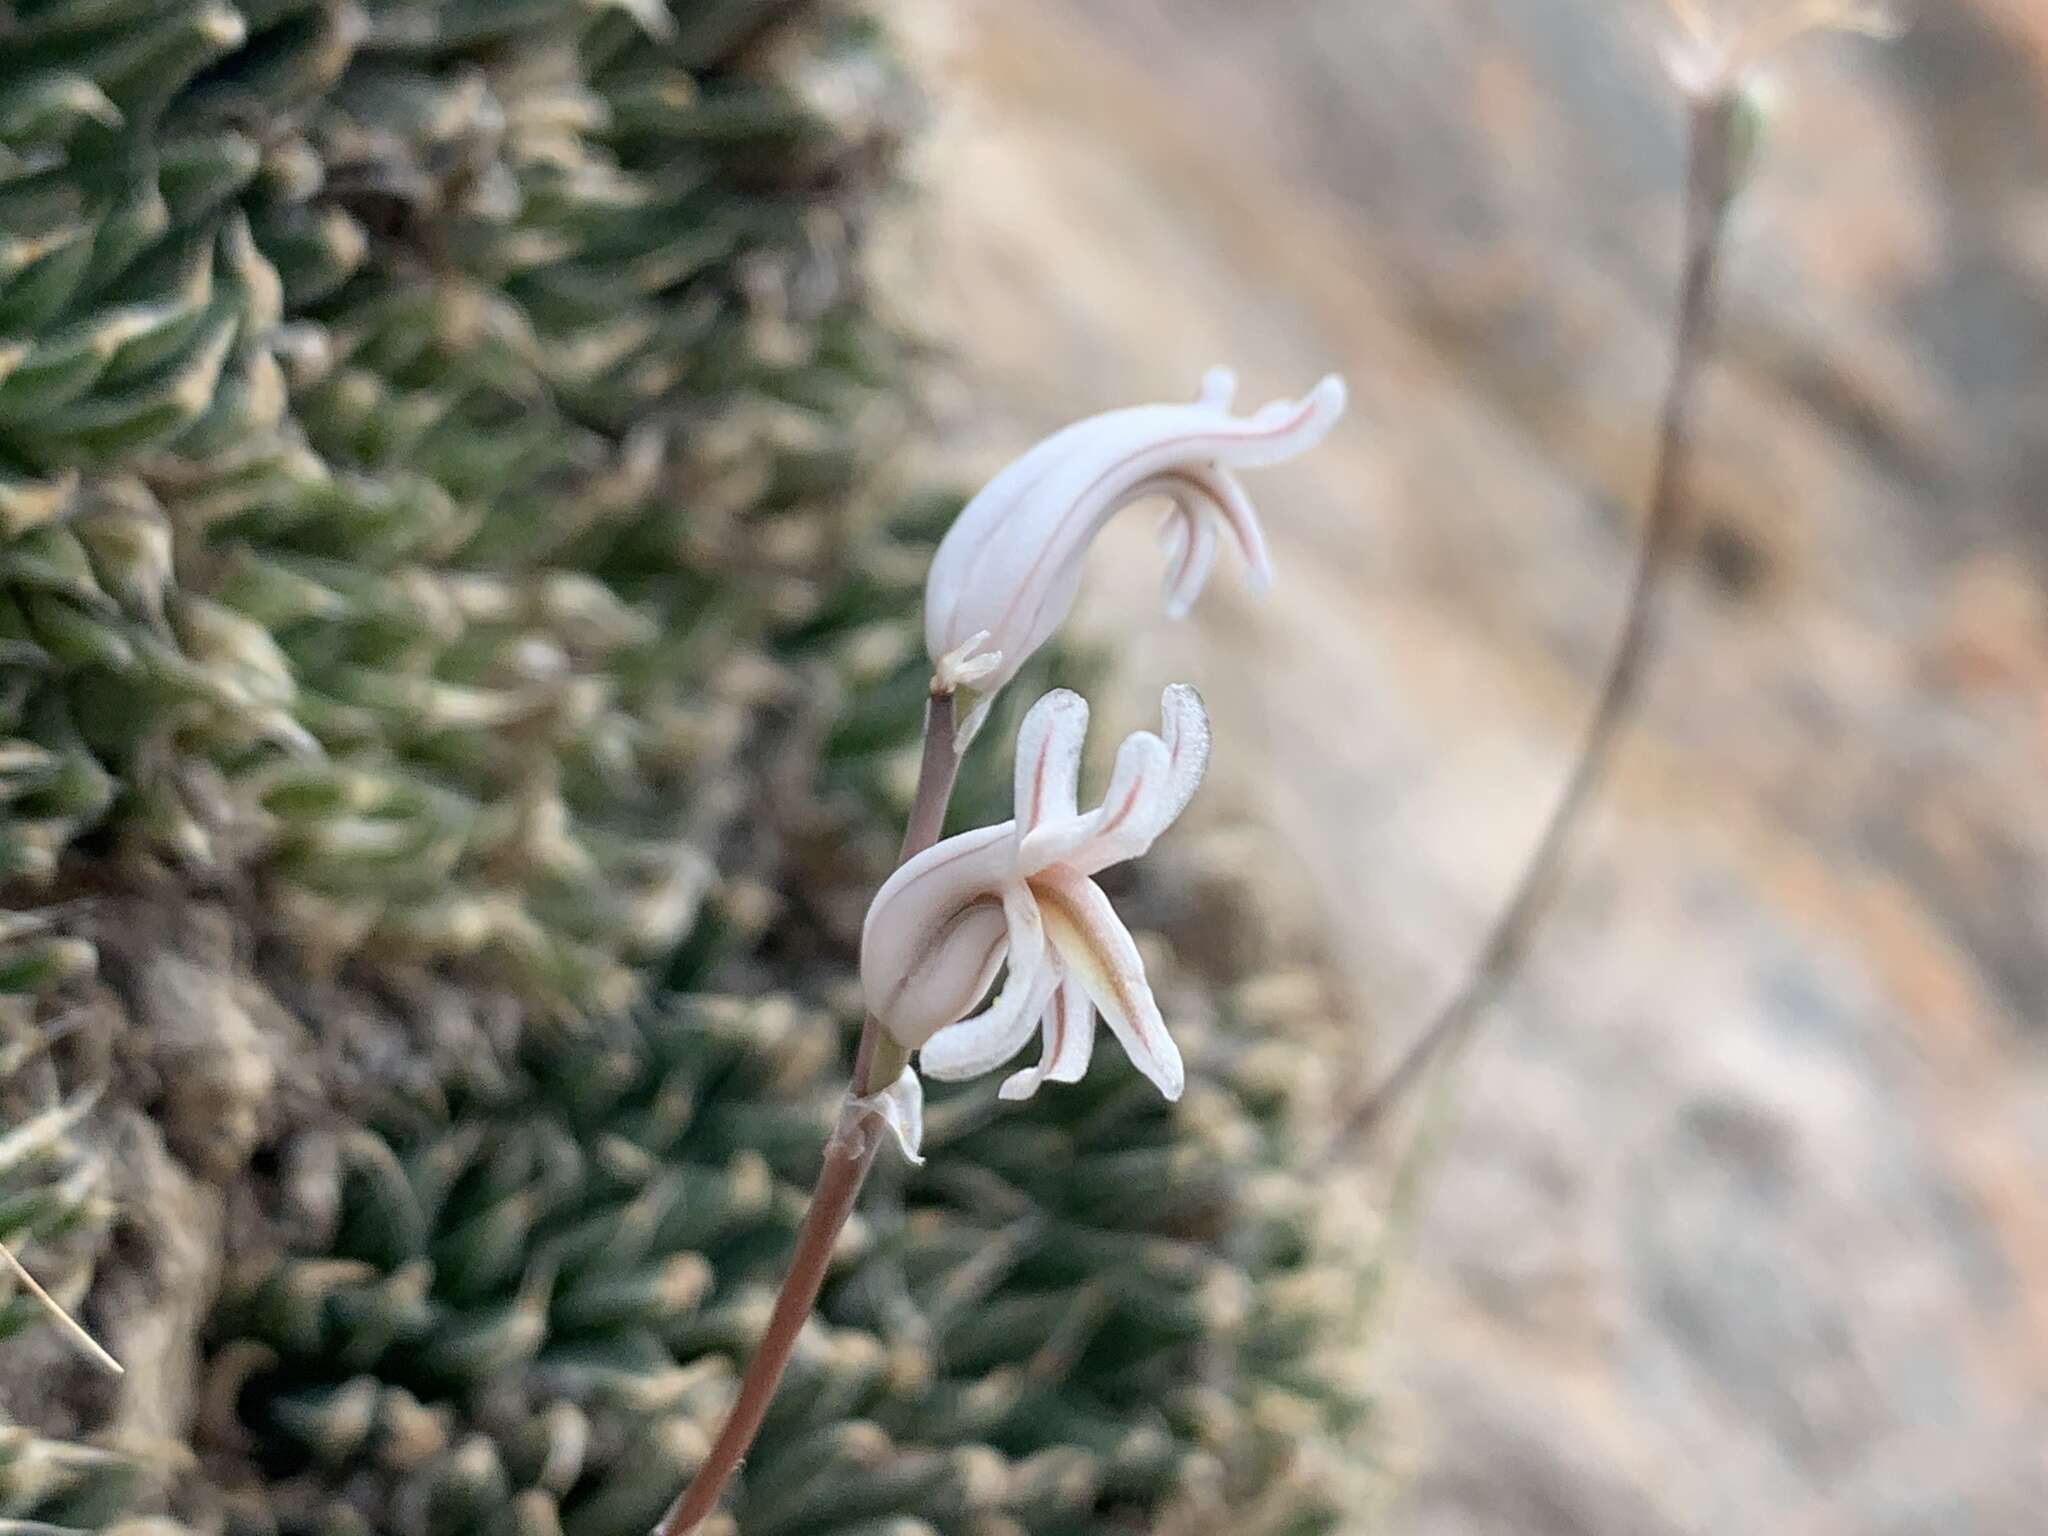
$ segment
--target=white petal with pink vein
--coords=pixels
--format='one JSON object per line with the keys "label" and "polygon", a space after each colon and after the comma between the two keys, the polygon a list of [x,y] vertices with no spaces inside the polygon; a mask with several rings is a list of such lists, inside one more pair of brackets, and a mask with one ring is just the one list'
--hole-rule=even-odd
{"label": "white petal with pink vein", "polygon": [[[1091,1060],[1095,1014],[1100,1014],[1134,1063],[1169,1099],[1180,1096],[1184,1067],[1155,1001],[1137,946],[1092,875],[1143,853],[1183,810],[1206,769],[1210,742],[1207,718],[1194,689],[1175,684],[1162,697],[1162,733],[1135,732],[1122,743],[1103,803],[1084,813],[1078,809],[1077,783],[1089,711],[1080,696],[1058,689],[1039,699],[1020,726],[1014,781],[1014,820],[953,836],[907,862],[880,890],[863,926],[861,978],[868,1008],[901,1045],[922,1051],[921,1069],[940,1080],[979,1076],[1009,1061],[1037,1028],[1045,1041],[1040,1064],[1005,1079],[1002,1097],[1029,1098],[1045,1081],[1077,1081]],[[1008,975],[992,1003],[971,1013],[1005,963]]]}
{"label": "white petal with pink vein", "polygon": [[1231,470],[1283,462],[1318,444],[1345,407],[1343,380],[1329,375],[1298,401],[1274,401],[1245,417],[1230,412],[1235,376],[1220,367],[1206,374],[1197,401],[1113,410],[1070,425],[1041,442],[995,475],[960,513],[935,554],[926,584],[926,642],[934,665],[959,678],[977,642],[997,658],[973,684],[981,699],[962,726],[961,741],[972,738],[993,696],[1063,622],[1076,598],[1086,552],[1107,520],[1132,503],[1162,497],[1170,503],[1166,608],[1175,615],[1187,612],[1204,584],[1220,533],[1229,533],[1255,591],[1271,585],[1272,573],[1258,517]]}

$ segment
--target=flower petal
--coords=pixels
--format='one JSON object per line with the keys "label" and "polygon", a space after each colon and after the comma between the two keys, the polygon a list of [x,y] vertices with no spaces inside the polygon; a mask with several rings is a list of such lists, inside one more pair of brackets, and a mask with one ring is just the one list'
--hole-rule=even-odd
{"label": "flower petal", "polygon": [[1142,854],[1184,809],[1206,770],[1210,747],[1209,725],[1198,692],[1187,684],[1171,685],[1162,695],[1163,738],[1144,731],[1131,734],[1120,747],[1105,798],[1094,812],[1046,825],[1019,840],[1018,870],[1026,879],[1058,863],[1087,875]]}
{"label": "flower petal", "polygon": [[1165,607],[1169,618],[1184,618],[1205,584],[1213,562],[1219,528],[1229,527],[1246,570],[1247,585],[1257,594],[1271,588],[1274,575],[1260,523],[1242,487],[1229,471],[1216,464],[1177,466],[1132,489],[1131,501],[1153,496],[1167,497],[1177,510],[1161,531],[1166,560]]}
{"label": "flower petal", "polygon": [[998,995],[985,1011],[943,1027],[924,1042],[919,1058],[923,1072],[941,1081],[952,1081],[981,1075],[1001,1065],[1022,1048],[1058,982],[1058,970],[1046,952],[1046,938],[1036,898],[1020,881],[1004,891],[1004,910],[1010,926],[1009,973]]}
{"label": "flower petal", "polygon": [[950,917],[932,930],[925,948],[898,975],[892,989],[875,997],[869,1008],[892,1036],[907,1047],[914,1047],[935,1030],[969,1014],[986,995],[1007,957],[1007,931],[999,903],[986,897],[956,909]]}
{"label": "flower petal", "polygon": [[1164,566],[1163,580],[1165,589],[1169,594],[1179,585],[1186,571],[1186,559],[1190,546],[1190,531],[1195,519],[1179,501],[1174,500],[1158,525],[1157,534]]}
{"label": "flower petal", "polygon": [[1049,871],[1034,883],[1046,932],[1069,986],[1079,983],[1133,1062],[1169,1100],[1177,1100],[1184,1088],[1184,1068],[1177,1048],[1166,1031],[1134,940],[1098,886],[1090,879],[1062,868]]}
{"label": "flower petal", "polygon": [[1161,700],[1163,735],[1169,758],[1168,794],[1164,825],[1170,825],[1186,807],[1206,773],[1212,745],[1210,725],[1199,691],[1187,684],[1171,684],[1163,691]]}
{"label": "flower petal", "polygon": [[926,585],[926,644],[935,662],[984,629],[1002,662],[980,685],[994,694],[1062,622],[1074,601],[1087,548],[1103,524],[1164,473],[1182,472],[1203,486],[1203,495],[1237,536],[1256,580],[1264,576],[1263,544],[1243,492],[1223,473],[1229,467],[1276,463],[1297,455],[1320,441],[1344,407],[1345,387],[1332,375],[1299,401],[1276,401],[1245,417],[1228,411],[1232,382],[1225,372],[1211,370],[1196,401],[1116,410],[1073,424],[1040,443],[999,472],[964,508],[935,554]]}
{"label": "flower petal", "polygon": [[866,1007],[897,1041],[913,1049],[934,1032],[966,1015],[986,993],[1006,954],[1009,927],[998,898],[1014,866],[1014,828],[1008,822],[951,837],[905,863],[881,887],[867,913],[862,936],[861,979]]}
{"label": "flower petal", "polygon": [[1114,834],[1130,827],[1134,817],[1149,825],[1148,804],[1162,794],[1172,766],[1169,751],[1159,736],[1143,731],[1128,735],[1119,748],[1102,804],[1092,811],[1043,826],[1019,841],[1018,870],[1027,879],[1050,867],[1075,861],[1086,850],[1091,852],[1105,828]]}
{"label": "flower petal", "polygon": [[1063,979],[1042,1015],[1043,1052],[1036,1066],[1014,1073],[1000,1086],[999,1097],[1006,1100],[1030,1099],[1045,1081],[1072,1083],[1081,1080],[1090,1064],[1095,1032],[1095,1010],[1085,991],[1076,983]]}
{"label": "flower petal", "polygon": [[1076,796],[1081,756],[1089,717],[1089,707],[1081,695],[1065,689],[1053,689],[1036,702],[1021,723],[1017,740],[1015,772],[1015,825],[1020,838],[1048,821],[1062,821],[1077,815]]}
{"label": "flower petal", "polygon": [[1164,609],[1170,618],[1179,619],[1186,616],[1205,585],[1213,565],[1218,543],[1216,530],[1219,515],[1195,502],[1191,492],[1184,498],[1175,498],[1180,509],[1174,521],[1182,530],[1178,540],[1178,557],[1170,560],[1164,580]]}
{"label": "flower petal", "polygon": [[1195,477],[1207,494],[1207,503],[1219,524],[1230,530],[1245,568],[1247,584],[1254,593],[1264,593],[1273,586],[1274,575],[1261,524],[1247,494],[1233,473],[1219,465],[1210,465]]}
{"label": "flower petal", "polygon": [[913,1068],[907,1066],[894,1083],[875,1093],[853,1100],[854,1107],[875,1115],[892,1133],[904,1157],[913,1164],[922,1165],[921,1144],[923,1124],[923,1096],[921,1082]]}
{"label": "flower petal", "polygon": [[1225,365],[1216,365],[1205,371],[1197,393],[1196,403],[1217,410],[1228,410],[1233,402],[1238,383],[1236,372]]}

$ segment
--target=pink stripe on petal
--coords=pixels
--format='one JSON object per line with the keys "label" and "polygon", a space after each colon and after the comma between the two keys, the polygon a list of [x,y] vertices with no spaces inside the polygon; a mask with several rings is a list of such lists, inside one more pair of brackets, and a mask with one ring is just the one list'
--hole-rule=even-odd
{"label": "pink stripe on petal", "polygon": [[1102,891],[1090,879],[1062,870],[1053,870],[1035,882],[1047,933],[1070,985],[1079,983],[1138,1069],[1154,1083],[1168,1100],[1177,1100],[1184,1088],[1184,1068],[1177,1048],[1167,1032],[1134,941]]}
{"label": "pink stripe on petal", "polygon": [[1075,848],[1064,861],[1077,872],[1086,875],[1142,855],[1184,810],[1206,771],[1210,749],[1209,724],[1198,693],[1189,685],[1175,684],[1162,695],[1164,768],[1149,772],[1140,793],[1120,817],[1120,805],[1113,796],[1105,801],[1101,820],[1085,843]]}
{"label": "pink stripe on petal", "polygon": [[1205,585],[1213,566],[1218,545],[1215,516],[1190,514],[1192,528],[1186,558],[1171,578],[1166,591],[1164,607],[1168,617],[1178,620],[1187,616]]}
{"label": "pink stripe on petal", "polygon": [[993,546],[999,548],[1014,532],[1015,521],[1040,485],[1072,449],[1076,437],[1093,419],[1069,426],[1038,443],[1000,470],[965,507],[935,552],[927,574],[925,617],[927,644],[934,659],[966,639],[970,621],[961,619],[960,606],[977,591],[976,573]]}
{"label": "pink stripe on petal", "polygon": [[1246,569],[1247,585],[1257,594],[1271,587],[1272,572],[1259,520],[1240,484],[1226,469],[1215,463],[1175,465],[1128,491],[1128,502],[1159,496],[1170,498],[1175,509],[1162,529],[1162,543],[1166,556],[1164,587],[1166,613],[1173,618],[1183,618],[1203,589],[1213,563],[1220,528],[1229,527]]}
{"label": "pink stripe on petal", "polygon": [[1082,1079],[1092,1058],[1095,1009],[1083,990],[1071,981],[1062,981],[1044,1010],[1041,1022],[1042,1056],[1037,1065],[1010,1075],[999,1088],[998,1097],[1010,1101],[1030,1099],[1045,1081],[1072,1083]]}
{"label": "pink stripe on petal", "polygon": [[[1085,486],[1069,492],[1056,473],[1047,475],[1045,490],[1063,499],[1022,573],[1005,568],[1003,585],[1008,599],[986,623],[998,636],[1008,632],[1021,611],[1036,613],[1029,645],[1034,650],[1062,619],[1078,586],[1080,564],[1099,529],[1140,494],[1137,489],[1160,474],[1226,457],[1235,462],[1272,462],[1303,450],[1288,445],[1309,432],[1317,440],[1325,429],[1314,427],[1316,411],[1313,396],[1286,414],[1269,406],[1249,421],[1199,407],[1142,407],[1120,414],[1129,424],[1115,431],[1097,429],[1090,437],[1122,447],[1122,454],[1103,466]],[[1209,417],[1191,430],[1147,429],[1151,421],[1176,411]],[[1025,596],[1035,590],[1044,594],[1027,610]],[[1047,608],[1058,609],[1047,623]]]}
{"label": "pink stripe on petal", "polygon": [[1147,732],[1134,732],[1121,744],[1092,834],[1094,838],[1110,837],[1152,823],[1152,807],[1158,802],[1170,775],[1171,759],[1167,747],[1159,737]]}
{"label": "pink stripe on petal", "polygon": [[1116,855],[1099,859],[1097,869],[1144,851],[1165,823],[1154,824],[1153,805],[1165,791],[1171,773],[1170,755],[1162,739],[1148,732],[1135,732],[1121,744],[1104,798],[1097,810],[1043,826],[1019,841],[1018,870],[1026,879],[1047,868],[1104,852]]}
{"label": "pink stripe on petal", "polygon": [[1273,571],[1261,523],[1246,492],[1233,474],[1221,465],[1210,465],[1203,479],[1220,523],[1230,530],[1245,568],[1247,584],[1254,593],[1264,593],[1273,585]]}
{"label": "pink stripe on petal", "polygon": [[1008,851],[1004,846],[1014,828],[1007,822],[962,833],[942,841],[904,863],[884,881],[870,907],[867,921],[873,924],[879,912],[917,907],[949,905],[970,893],[993,892],[1001,877]]}
{"label": "pink stripe on petal", "polygon": [[1021,1101],[1031,1097],[1046,1083],[1076,1083],[1087,1074],[1087,1066],[1096,1054],[1096,1007],[1073,981],[1062,981],[1040,1020],[1040,1037],[1045,1043],[1036,1066],[1011,1073],[995,1091],[995,1097]]}
{"label": "pink stripe on petal", "polygon": [[1051,1006],[1059,1016],[1059,1041],[1046,1068],[1047,1080],[1068,1084],[1081,1081],[1091,1061],[1095,1032],[1096,1009],[1083,988],[1071,982],[1065,982],[1056,994]]}
{"label": "pink stripe on petal", "polygon": [[1067,689],[1055,689],[1042,696],[1026,715],[1018,731],[1015,773],[1015,824],[1020,838],[1051,820],[1062,820],[1076,815],[1076,790],[1089,716],[1088,704],[1081,696]]}
{"label": "pink stripe on petal", "polygon": [[1008,954],[1008,929],[997,902],[985,899],[957,910],[949,920],[925,935],[925,942],[896,973],[893,981],[865,998],[868,1008],[897,1041],[912,1048],[940,1028],[968,1014],[984,998]]}
{"label": "pink stripe on petal", "polygon": [[1210,731],[1200,696],[1191,686],[1176,684],[1162,694],[1163,738],[1147,732],[1132,733],[1120,747],[1110,785],[1099,808],[1085,815],[1047,825],[1019,840],[1018,871],[1026,878],[1059,864],[1086,875],[1142,855],[1186,807],[1205,773],[1210,751]]}
{"label": "pink stripe on petal", "polygon": [[1300,401],[1274,400],[1259,408],[1244,424],[1246,429],[1214,457],[1232,466],[1252,467],[1281,462],[1297,456],[1319,443],[1344,412],[1349,394],[1341,377],[1333,374],[1324,376]]}

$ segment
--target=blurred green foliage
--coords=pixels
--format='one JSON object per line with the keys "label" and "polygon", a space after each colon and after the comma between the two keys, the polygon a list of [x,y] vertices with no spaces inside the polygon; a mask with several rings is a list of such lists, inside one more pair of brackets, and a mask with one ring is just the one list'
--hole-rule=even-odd
{"label": "blurred green foliage", "polygon": [[[140,1336],[156,1198],[131,1143],[154,1124],[179,1152],[181,1076],[242,1073],[241,1050],[263,1057],[248,1140],[179,1175],[226,1212],[197,1340],[171,1340],[195,1385],[140,1369],[118,1388],[58,1366],[0,1392],[0,1528],[27,1531],[631,1535],[646,1530],[702,1450],[779,1271],[843,1074],[845,937],[895,838],[925,679],[915,611],[922,561],[953,503],[909,495],[887,468],[906,408],[905,348],[862,282],[861,255],[915,98],[880,30],[846,6],[743,0],[18,0],[0,9],[0,1008],[0,1238],[56,1266],[55,1285],[116,1348]],[[1308,1192],[1281,1170],[1289,1075],[1225,1030],[1208,1053],[1208,1085],[1171,1110],[1119,1062],[1017,1114],[974,1089],[934,1104],[930,1168],[879,1182],[740,1486],[744,1531],[1321,1530],[1332,1518],[1302,1456],[1357,1413],[1311,1358],[1322,1317]],[[150,907],[225,912],[271,1008],[305,1025],[315,1044],[224,1045],[190,1062],[136,1032],[181,1019],[204,1040],[224,1006],[166,998],[151,954],[189,965],[178,938],[108,931]],[[522,1020],[473,1060],[452,1063],[423,1044],[429,984]],[[357,1007],[409,1021],[383,1068],[339,1070],[323,1032]],[[1005,797],[1001,720],[976,749],[955,815],[980,820]],[[268,1098],[272,1054],[317,1091]],[[11,1334],[39,1315],[18,1297],[0,1315]],[[165,1413],[182,1443],[137,1441]]]}

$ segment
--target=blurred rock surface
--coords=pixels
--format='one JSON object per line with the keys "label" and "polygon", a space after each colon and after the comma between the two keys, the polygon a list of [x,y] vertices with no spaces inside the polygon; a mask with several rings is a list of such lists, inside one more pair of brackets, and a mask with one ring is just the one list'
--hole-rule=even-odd
{"label": "blurred rock surface", "polygon": [[[1735,225],[1694,488],[1695,557],[1674,595],[1663,660],[1602,809],[1585,828],[1566,900],[1462,1082],[1461,1114],[1378,1327],[1374,1368],[1390,1401],[1391,1530],[1548,1536],[1725,1531],[2033,1536],[2048,1513],[2048,596],[2048,12],[2030,0],[1929,2],[1903,42],[1812,41],[1784,62],[1771,145]],[[1265,827],[1267,878],[1318,926],[1359,1029],[1353,1078],[1390,1056],[1456,978],[1556,792],[1620,610],[1646,469],[1674,278],[1681,116],[1654,60],[1657,6],[1590,0],[1049,0],[983,4],[954,29],[954,79],[929,166],[938,216],[912,258],[960,365],[948,426],[991,466],[1058,421],[1117,403],[1188,394],[1211,361],[1234,362],[1255,401],[1346,370],[1354,414],[1315,458],[1256,478],[1284,585],[1258,606],[1224,572],[1191,626],[1158,620],[1146,529],[1122,527],[1093,574],[1104,626],[1124,639],[1130,723],[1167,676],[1196,681],[1220,727],[1207,818]]]}

